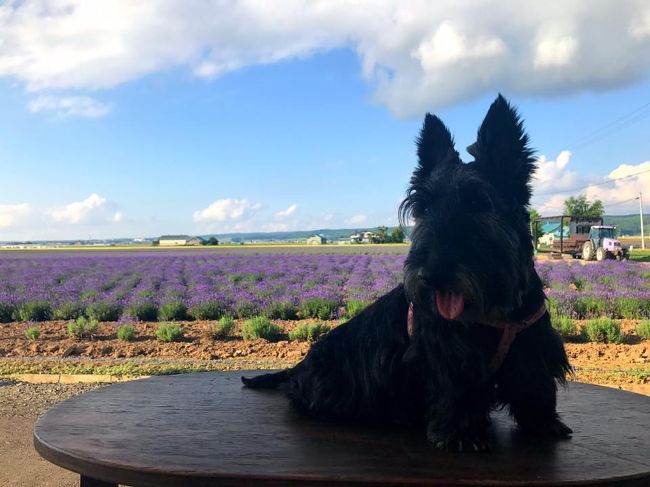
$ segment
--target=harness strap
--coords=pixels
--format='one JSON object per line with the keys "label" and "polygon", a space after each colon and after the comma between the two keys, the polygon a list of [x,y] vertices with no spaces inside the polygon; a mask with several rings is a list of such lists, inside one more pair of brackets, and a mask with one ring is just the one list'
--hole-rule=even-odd
{"label": "harness strap", "polygon": [[[494,373],[501,367],[516,336],[520,332],[533,324],[543,317],[547,310],[545,302],[544,301],[535,313],[526,319],[518,322],[506,322],[493,325],[488,325],[501,329],[501,338],[496,351],[490,363],[490,370]],[[414,317],[413,302],[409,303],[407,318],[407,331],[410,338],[412,336],[414,327]]]}

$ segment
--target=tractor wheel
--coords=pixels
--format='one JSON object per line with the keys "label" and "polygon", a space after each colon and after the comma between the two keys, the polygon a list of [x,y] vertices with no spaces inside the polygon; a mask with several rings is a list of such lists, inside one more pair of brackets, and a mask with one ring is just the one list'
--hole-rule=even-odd
{"label": "tractor wheel", "polygon": [[593,259],[593,247],[591,242],[590,241],[586,241],[583,245],[582,252],[582,259],[588,261]]}
{"label": "tractor wheel", "polygon": [[602,261],[606,259],[607,255],[607,254],[604,248],[600,247],[596,250],[596,260],[598,261]]}

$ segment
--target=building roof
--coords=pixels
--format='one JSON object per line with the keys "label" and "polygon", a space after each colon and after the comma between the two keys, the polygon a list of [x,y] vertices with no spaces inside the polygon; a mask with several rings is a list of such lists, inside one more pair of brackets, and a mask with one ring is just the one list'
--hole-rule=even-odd
{"label": "building roof", "polygon": [[159,238],[159,240],[188,240],[193,238],[187,235],[164,235]]}

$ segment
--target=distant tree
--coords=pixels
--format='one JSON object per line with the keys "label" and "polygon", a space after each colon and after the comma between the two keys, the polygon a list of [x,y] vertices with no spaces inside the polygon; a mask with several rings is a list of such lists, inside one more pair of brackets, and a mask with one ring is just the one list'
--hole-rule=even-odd
{"label": "distant tree", "polygon": [[215,237],[211,237],[205,240],[204,241],[204,245],[212,246],[216,246],[219,245],[219,242],[217,238]]}
{"label": "distant tree", "polygon": [[152,246],[159,246],[160,244],[160,243],[159,239],[157,239],[152,241]]}
{"label": "distant tree", "polygon": [[586,195],[580,195],[577,197],[570,197],[564,201],[564,214],[576,217],[601,218],[604,216],[604,207],[601,200],[596,200],[592,202],[588,202]]}
{"label": "distant tree", "polygon": [[387,228],[384,226],[379,226],[372,237],[372,243],[377,243],[379,244],[386,243],[387,237]]}
{"label": "distant tree", "polygon": [[[543,232],[543,226],[541,221],[539,220],[541,216],[537,210],[533,209],[529,209],[530,222],[535,226],[531,226],[531,233],[533,237],[537,234],[537,237],[541,237]],[[534,232],[536,228],[536,233]]]}
{"label": "distant tree", "polygon": [[395,227],[390,233],[388,241],[392,243],[403,243],[405,238],[404,230],[400,227]]}

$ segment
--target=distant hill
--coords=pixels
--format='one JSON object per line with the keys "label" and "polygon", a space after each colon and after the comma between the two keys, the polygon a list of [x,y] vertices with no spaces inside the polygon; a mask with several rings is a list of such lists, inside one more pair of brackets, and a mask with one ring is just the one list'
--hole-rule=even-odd
{"label": "distant hill", "polygon": [[[353,234],[358,232],[371,231],[376,230],[377,226],[367,228],[341,229],[320,229],[301,231],[267,232],[230,233],[218,234],[200,235],[204,238],[216,237],[221,242],[248,242],[255,241],[259,242],[263,241],[272,242],[291,242],[304,240],[313,235],[320,234],[327,238],[328,241],[334,241],[342,239],[347,239]],[[389,232],[396,227],[387,227]]]}
{"label": "distant hill", "polygon": [[[604,223],[607,225],[615,225],[619,231],[619,235],[626,236],[632,235],[635,236],[640,235],[640,221],[639,214],[634,214],[630,215],[608,215],[604,216]],[[645,235],[650,235],[650,214],[644,214],[644,231]]]}

